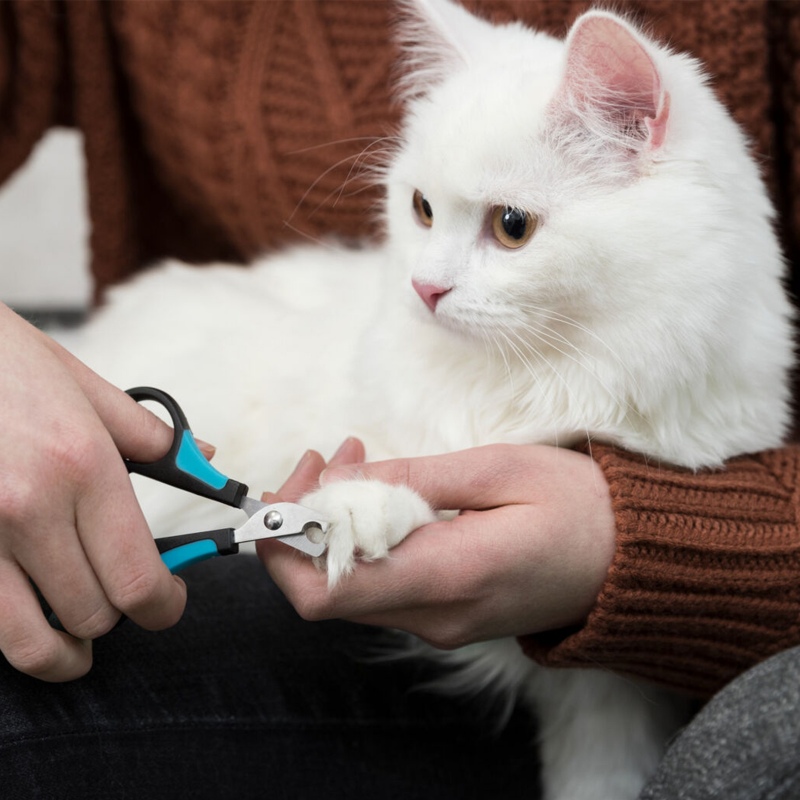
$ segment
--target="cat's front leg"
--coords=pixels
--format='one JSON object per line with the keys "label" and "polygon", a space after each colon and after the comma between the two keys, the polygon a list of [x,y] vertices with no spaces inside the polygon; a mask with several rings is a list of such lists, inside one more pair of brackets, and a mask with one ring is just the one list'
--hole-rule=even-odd
{"label": "cat's front leg", "polygon": [[390,549],[400,543],[410,532],[423,525],[435,521],[438,517],[425,500],[410,488],[400,485],[393,485],[374,480],[346,480],[327,485],[305,496],[300,503],[314,509],[331,523],[325,538],[327,549],[324,557],[329,586],[333,586],[353,569],[356,559],[373,560],[385,557]]}

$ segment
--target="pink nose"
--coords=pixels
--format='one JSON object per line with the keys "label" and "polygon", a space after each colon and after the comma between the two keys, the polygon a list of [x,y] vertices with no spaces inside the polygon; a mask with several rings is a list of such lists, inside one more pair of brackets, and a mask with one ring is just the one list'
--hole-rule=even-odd
{"label": "pink nose", "polygon": [[431,284],[424,284],[412,279],[412,284],[415,290],[431,311],[435,311],[438,301],[446,294],[450,291],[450,288],[444,288]]}

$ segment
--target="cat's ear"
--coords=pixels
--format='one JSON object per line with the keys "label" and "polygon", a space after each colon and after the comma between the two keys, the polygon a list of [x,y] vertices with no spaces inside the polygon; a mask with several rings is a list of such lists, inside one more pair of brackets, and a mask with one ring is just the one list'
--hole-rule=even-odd
{"label": "cat's ear", "polygon": [[403,51],[403,75],[399,82],[399,92],[405,99],[425,94],[428,90],[470,63],[471,54],[483,46],[492,27],[489,23],[474,16],[464,8],[450,0],[401,0],[396,38]]}
{"label": "cat's ear", "polygon": [[646,147],[654,151],[662,146],[666,136],[670,110],[670,96],[663,87],[661,76],[650,52],[652,47],[631,25],[612,13],[593,11],[580,17],[572,27],[567,38],[566,70],[558,101],[566,104],[591,131],[630,150],[639,151]]}

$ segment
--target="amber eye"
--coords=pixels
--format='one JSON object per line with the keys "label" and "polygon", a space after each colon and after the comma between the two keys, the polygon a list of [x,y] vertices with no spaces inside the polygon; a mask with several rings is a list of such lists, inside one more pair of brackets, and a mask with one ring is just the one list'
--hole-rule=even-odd
{"label": "amber eye", "polygon": [[492,214],[492,233],[499,243],[508,248],[515,249],[522,247],[530,240],[538,225],[537,217],[521,209],[505,206],[494,208]]}
{"label": "amber eye", "polygon": [[413,206],[418,219],[421,223],[427,227],[431,227],[433,222],[433,214],[431,206],[429,202],[419,190],[415,190],[413,197]]}

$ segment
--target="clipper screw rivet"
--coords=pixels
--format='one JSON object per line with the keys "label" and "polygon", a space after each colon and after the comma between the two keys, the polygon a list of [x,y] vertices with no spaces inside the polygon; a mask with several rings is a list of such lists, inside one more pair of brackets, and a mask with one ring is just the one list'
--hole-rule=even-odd
{"label": "clipper screw rivet", "polygon": [[279,529],[283,523],[283,518],[279,511],[271,510],[264,516],[264,523],[266,528],[273,531]]}

